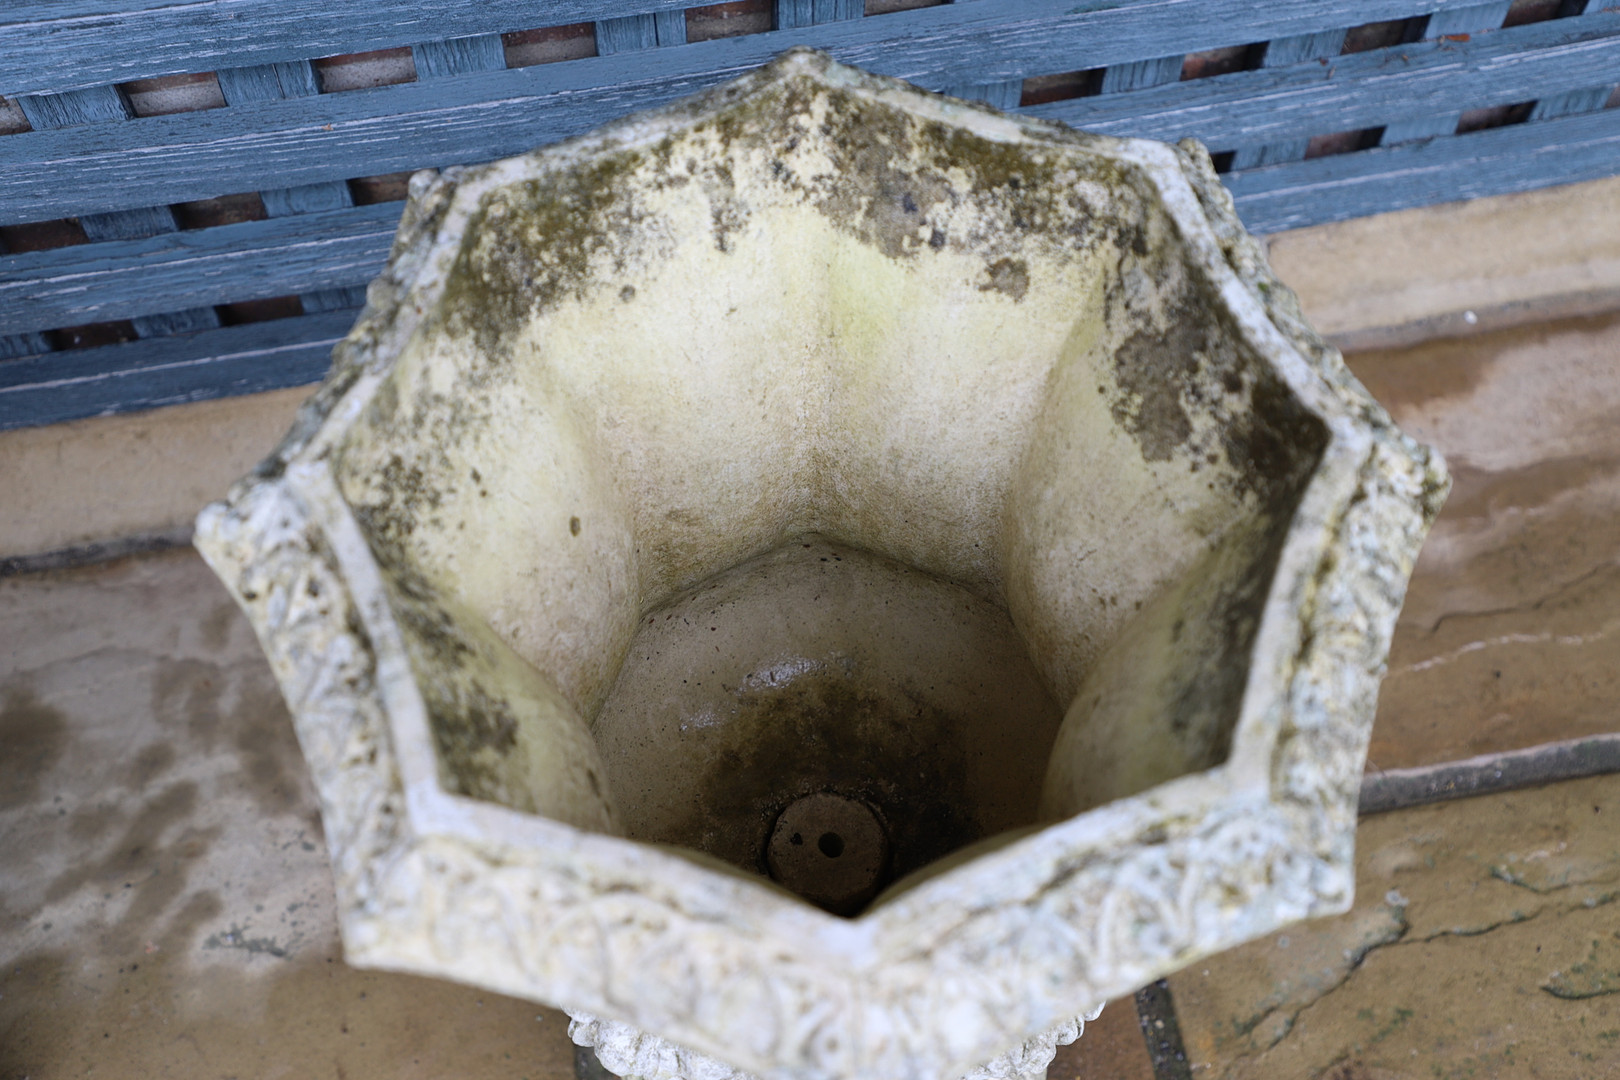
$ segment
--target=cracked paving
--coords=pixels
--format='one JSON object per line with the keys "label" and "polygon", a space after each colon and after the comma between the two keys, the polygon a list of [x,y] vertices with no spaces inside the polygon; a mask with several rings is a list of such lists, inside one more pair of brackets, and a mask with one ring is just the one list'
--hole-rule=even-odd
{"label": "cracked paving", "polygon": [[1393,645],[1369,755],[1371,766],[1387,769],[1423,765],[1615,730],[1614,703],[1620,699],[1620,423],[1620,381],[1614,377],[1614,358],[1620,350],[1620,315],[1554,323],[1349,357],[1350,366],[1407,431],[1438,446],[1452,469],[1454,488],[1421,554]]}
{"label": "cracked paving", "polygon": [[[1368,817],[1359,828],[1357,903],[1340,918],[1294,927],[1181,973],[1171,981],[1195,1075],[1248,1080],[1389,1080],[1396,1077],[1529,1077],[1580,1080],[1620,1075],[1620,827],[1620,777],[1602,777]],[[1620,316],[1579,319],[1348,357],[1351,367],[1408,431],[1439,446],[1453,469],[1454,490],[1421,555],[1395,637],[1369,753],[1369,770],[1418,766],[1614,730],[1620,684],[1620,392],[1612,361],[1620,347]]]}
{"label": "cracked paving", "polygon": [[1395,1077],[1527,1076],[1575,1080],[1620,1074],[1620,821],[1620,776],[1607,776],[1400,811],[1363,820],[1358,835],[1357,904],[1346,916],[1294,927],[1190,969],[1171,979],[1184,1039],[1201,1075],[1236,1080],[1288,1077],[1316,1080],[1388,1080]]}

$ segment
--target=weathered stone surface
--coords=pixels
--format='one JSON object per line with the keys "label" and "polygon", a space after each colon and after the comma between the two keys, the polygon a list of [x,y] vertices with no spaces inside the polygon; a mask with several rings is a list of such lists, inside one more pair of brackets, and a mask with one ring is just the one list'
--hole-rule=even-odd
{"label": "weathered stone surface", "polygon": [[1607,776],[1379,815],[1363,821],[1358,837],[1357,904],[1345,916],[1294,927],[1190,968],[1171,979],[1183,1035],[1201,1075],[1239,1080],[1291,1077],[1306,1080],[1385,1080],[1396,1077],[1532,1076],[1552,1080],[1586,1080],[1620,1073],[1620,836],[1613,819],[1620,814],[1620,777]]}
{"label": "weathered stone surface", "polygon": [[[249,612],[288,700],[323,803],[348,957],[362,964],[433,973],[565,1005],[632,1069],[681,1072],[678,1046],[749,1072],[784,1077],[1030,1075],[1089,1004],[1277,924],[1346,905],[1358,777],[1378,676],[1415,551],[1447,484],[1437,458],[1399,433],[1308,326],[1241,226],[1202,149],[1101,138],[959,104],[798,51],[731,85],[526,157],[415,180],[394,254],[324,385],[275,456],[199,520],[197,543]],[[722,863],[699,834],[656,848],[618,804],[652,789],[606,735],[624,656],[705,583],[817,535],[957,586],[1005,613],[1051,699],[1064,706],[1041,797],[882,895],[861,919],[844,923]],[[704,722],[770,679],[752,668]]]}
{"label": "weathered stone surface", "polygon": [[[751,1075],[721,1060],[684,1048],[665,1039],[617,1022],[574,1011],[568,1034],[581,1047],[591,1047],[598,1061],[610,1072],[629,1080],[752,1080]],[[1088,1023],[1096,1019],[1102,1007],[1097,1005],[1085,1015],[1060,1024],[975,1067],[966,1074],[965,1080],[1044,1080],[1058,1051],[1079,1041]]]}
{"label": "weathered stone surface", "polygon": [[1614,363],[1620,352],[1620,318],[1574,320],[1395,351],[1354,354],[1351,367],[1405,428],[1444,452],[1454,477],[1454,489],[1420,556],[1394,640],[1369,751],[1369,768],[1409,767],[1612,731],[1620,692],[1620,383]]}
{"label": "weathered stone surface", "polygon": [[572,1080],[566,1016],[530,1003],[439,980],[355,969],[341,962],[329,864],[315,797],[278,689],[246,620],[194,552],[178,552],[70,571],[0,579],[0,1049],[0,1076],[46,1078],[88,1075],[134,1080],[185,1077],[302,1077]]}
{"label": "weathered stone surface", "polygon": [[1276,234],[1268,238],[1268,250],[1275,270],[1294,287],[1315,326],[1347,350],[1404,344],[1466,330],[1549,320],[1566,315],[1613,309],[1620,298],[1620,178],[1613,178],[1375,215]]}
{"label": "weathered stone surface", "polygon": [[0,504],[8,511],[0,516],[0,557],[25,556],[80,545],[115,541],[133,535],[185,534],[198,509],[235,478],[283,432],[308,392],[301,388],[148,410],[136,413],[0,432]]}

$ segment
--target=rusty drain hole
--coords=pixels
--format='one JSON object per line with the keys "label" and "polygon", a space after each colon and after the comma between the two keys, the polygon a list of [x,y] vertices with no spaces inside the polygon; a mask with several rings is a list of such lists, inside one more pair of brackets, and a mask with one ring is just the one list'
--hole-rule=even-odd
{"label": "rusty drain hole", "polygon": [[766,859],[771,878],[810,902],[836,914],[852,915],[874,897],[884,881],[889,862],[889,837],[877,813],[862,800],[831,793],[816,793],[796,800],[780,813],[767,844]]}

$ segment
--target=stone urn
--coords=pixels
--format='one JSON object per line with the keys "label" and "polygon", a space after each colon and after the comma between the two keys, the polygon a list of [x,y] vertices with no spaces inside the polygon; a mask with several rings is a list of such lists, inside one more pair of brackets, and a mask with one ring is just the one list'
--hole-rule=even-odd
{"label": "stone urn", "polygon": [[952,100],[796,50],[734,83],[515,159],[415,176],[390,262],[324,382],[277,451],[198,520],[196,544],[250,615],[284,691],[319,792],[349,962],[454,979],[564,1008],[610,1070],[643,1077],[895,1078],[1036,1077],[1096,1004],[1221,949],[1350,904],[1357,789],[1388,642],[1418,546],[1448,484],[1436,455],[1403,436],[1308,326],[1240,223],[1202,148],[1094,136]]}

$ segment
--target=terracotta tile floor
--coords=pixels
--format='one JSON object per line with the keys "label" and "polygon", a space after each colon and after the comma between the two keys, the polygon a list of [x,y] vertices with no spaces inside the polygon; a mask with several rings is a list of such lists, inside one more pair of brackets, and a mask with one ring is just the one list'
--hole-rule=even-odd
{"label": "terracotta tile floor", "polygon": [[[0,1080],[72,1077],[570,1078],[573,1070],[564,1018],[552,1011],[450,983],[348,969],[339,958],[319,819],[285,712],[249,628],[194,554],[184,551],[0,581]],[[1194,1076],[1350,1080],[1448,1076],[1594,1078],[1620,1074],[1620,777],[1602,777],[1370,817],[1361,826],[1359,903],[1349,915],[1291,929],[1188,970],[1171,981]],[[1409,429],[1447,452],[1458,482],[1414,581],[1383,694],[1372,752],[1375,767],[1412,766],[1620,727],[1620,372],[1620,319],[1588,319],[1351,359],[1353,367]],[[1116,1001],[1052,1067],[1053,1080],[1145,1080],[1152,1075],[1131,1000]]]}

